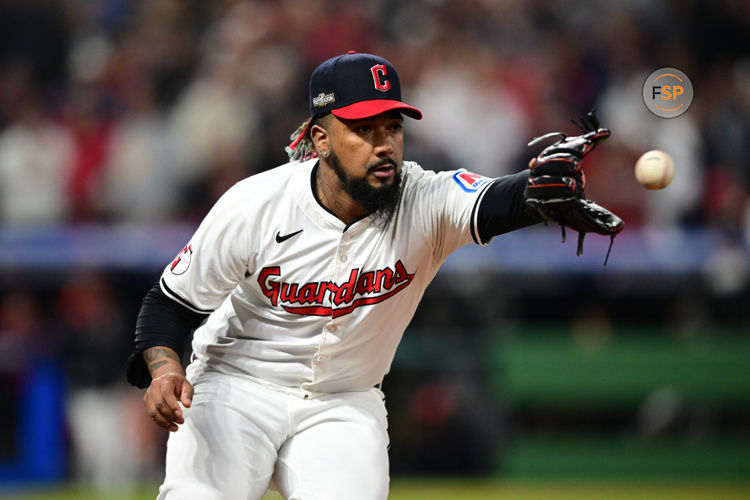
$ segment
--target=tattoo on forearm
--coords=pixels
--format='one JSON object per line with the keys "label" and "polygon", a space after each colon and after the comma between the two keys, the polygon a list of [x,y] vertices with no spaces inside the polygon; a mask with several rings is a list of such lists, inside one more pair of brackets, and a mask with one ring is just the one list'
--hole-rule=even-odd
{"label": "tattoo on forearm", "polygon": [[150,372],[152,372],[156,369],[166,364],[171,360],[176,361],[179,365],[180,361],[179,357],[171,350],[166,348],[153,347],[155,348],[150,348],[143,352],[143,357]]}
{"label": "tattoo on forearm", "polygon": [[158,361],[148,366],[149,370],[153,372],[153,371],[162,366],[168,363],[168,361],[166,360],[161,360],[163,361]]}

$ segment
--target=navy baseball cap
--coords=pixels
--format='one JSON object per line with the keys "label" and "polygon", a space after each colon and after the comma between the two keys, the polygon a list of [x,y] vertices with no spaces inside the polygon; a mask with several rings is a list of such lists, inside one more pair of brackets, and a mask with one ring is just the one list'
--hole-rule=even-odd
{"label": "navy baseball cap", "polygon": [[310,112],[313,117],[329,112],[342,119],[360,119],[367,118],[392,110],[397,110],[414,119],[422,119],[422,113],[417,109],[402,102],[399,77],[393,65],[383,57],[350,51],[348,53],[329,59],[315,69],[311,76],[309,88],[310,92]]}

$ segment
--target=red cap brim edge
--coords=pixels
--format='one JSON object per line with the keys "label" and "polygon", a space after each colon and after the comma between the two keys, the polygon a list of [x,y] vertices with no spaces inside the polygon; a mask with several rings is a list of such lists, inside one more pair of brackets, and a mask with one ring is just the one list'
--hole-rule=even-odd
{"label": "red cap brim edge", "polygon": [[418,109],[396,100],[377,99],[373,100],[362,101],[340,108],[330,111],[339,118],[353,120],[369,118],[388,111],[397,110],[410,117],[417,120],[422,119],[422,113]]}

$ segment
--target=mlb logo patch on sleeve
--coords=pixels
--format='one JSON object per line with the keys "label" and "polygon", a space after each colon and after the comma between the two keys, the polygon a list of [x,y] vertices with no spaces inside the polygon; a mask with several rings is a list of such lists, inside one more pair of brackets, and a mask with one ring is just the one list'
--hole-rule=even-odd
{"label": "mlb logo patch on sleeve", "polygon": [[475,192],[483,185],[490,181],[491,179],[478,174],[477,174],[461,169],[454,174],[453,178],[462,189],[467,192]]}

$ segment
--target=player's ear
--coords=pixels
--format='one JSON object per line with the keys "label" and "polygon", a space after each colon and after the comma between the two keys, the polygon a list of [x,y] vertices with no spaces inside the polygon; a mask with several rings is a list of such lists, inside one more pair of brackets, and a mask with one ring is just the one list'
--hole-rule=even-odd
{"label": "player's ear", "polygon": [[329,149],[328,144],[329,138],[328,131],[319,124],[316,124],[311,127],[310,134],[311,139],[316,150],[320,151]]}
{"label": "player's ear", "polygon": [[312,143],[317,151],[326,151],[330,149],[329,142],[329,133],[331,122],[329,115],[325,115],[314,120],[309,133]]}

